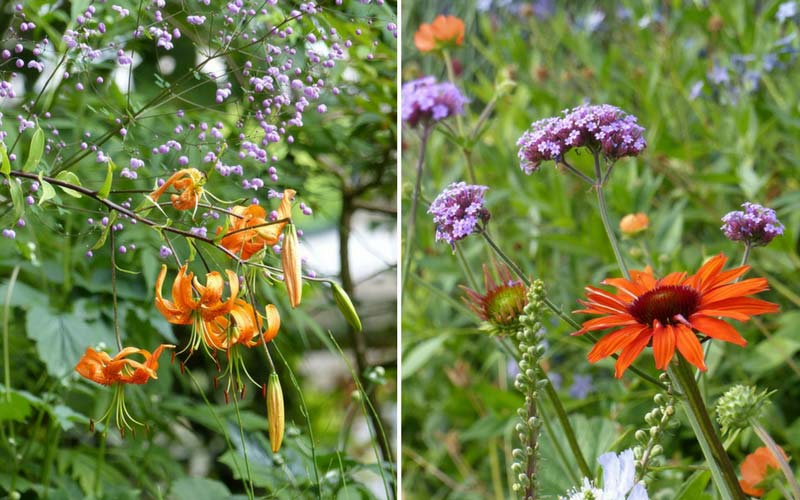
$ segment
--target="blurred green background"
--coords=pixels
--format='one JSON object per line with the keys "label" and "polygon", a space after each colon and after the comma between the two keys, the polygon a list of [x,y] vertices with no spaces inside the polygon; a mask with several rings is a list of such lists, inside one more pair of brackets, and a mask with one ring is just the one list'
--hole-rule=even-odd
{"label": "blurred green background", "polygon": [[[705,258],[723,251],[734,265],[742,258],[743,247],[724,239],[719,218],[748,201],[773,207],[786,227],[785,234],[750,255],[751,275],[768,277],[772,289],[761,297],[781,304],[781,314],[759,317],[739,328],[750,344],[745,348],[715,344],[710,352],[703,388],[709,405],[734,383],[750,383],[776,391],[763,423],[791,457],[800,457],[800,369],[798,365],[800,307],[798,240],[800,233],[800,147],[797,140],[800,125],[797,15],[787,17],[777,1],[755,2],[577,2],[492,0],[428,2],[410,0],[403,3],[402,81],[429,75],[448,79],[442,59],[433,54],[421,54],[413,45],[413,32],[439,14],[459,15],[468,27],[463,46],[450,50],[457,74],[455,82],[471,100],[462,127],[471,132],[486,104],[496,98],[496,106],[474,142],[460,140],[456,119],[437,127],[429,142],[415,233],[403,235],[413,239],[412,270],[402,303],[402,436],[403,490],[407,498],[505,498],[511,483],[509,451],[515,446],[515,414],[523,399],[512,387],[514,363],[477,326],[478,320],[462,305],[459,285],[469,285],[447,243],[434,243],[434,228],[426,207],[449,182],[467,180],[467,149],[479,183],[491,187],[486,195],[492,235],[529,276],[544,279],[551,299],[568,311],[576,308],[585,286],[619,274],[591,192],[580,180],[545,162],[539,171],[527,177],[518,166],[516,141],[532,122],[584,103],[615,105],[639,118],[649,146],[640,158],[619,160],[606,191],[614,227],[625,214],[642,211],[650,217],[650,229],[640,238],[621,241],[630,268],[651,264],[659,275],[678,270],[694,272]],[[633,376],[614,380],[612,359],[591,366],[586,362],[587,344],[569,335],[570,328],[554,320],[547,330],[547,366],[561,380],[560,391],[591,467],[600,453],[633,447],[633,430],[644,427],[643,415],[652,407],[652,389]],[[663,439],[666,460],[650,482],[651,498],[676,498],[702,455],[682,414],[680,427]],[[578,467],[557,457],[545,431],[542,446],[542,489],[551,498],[575,485],[568,472]],[[406,221],[419,145],[419,130],[403,127],[403,217]],[[459,245],[476,277],[491,255],[479,237],[470,237]],[[761,443],[751,432],[745,432],[728,448],[735,466]],[[654,375],[653,358],[646,352],[635,365]],[[590,165],[591,155],[570,155],[573,164],[583,169]],[[688,498],[714,498],[711,486],[704,493],[690,492]],[[766,498],[781,498],[775,490]]]}

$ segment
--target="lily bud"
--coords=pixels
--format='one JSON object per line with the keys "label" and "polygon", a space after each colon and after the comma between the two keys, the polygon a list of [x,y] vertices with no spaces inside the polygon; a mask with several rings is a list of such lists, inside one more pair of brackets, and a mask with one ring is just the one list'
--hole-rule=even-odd
{"label": "lily bud", "polygon": [[282,390],[277,373],[272,373],[269,378],[267,389],[267,398],[266,400],[270,442],[273,453],[277,453],[281,446],[284,433],[284,425],[285,421],[284,406]]}
{"label": "lily bud", "polygon": [[333,294],[337,307],[351,327],[358,332],[362,331],[362,326],[361,321],[354,306],[347,293],[335,282],[331,282]]}
{"label": "lily bud", "polygon": [[300,256],[298,252],[298,240],[295,225],[290,223],[286,227],[281,253],[281,258],[284,275],[284,280],[287,290],[292,308],[296,307],[300,304],[302,295],[302,287],[301,264]]}

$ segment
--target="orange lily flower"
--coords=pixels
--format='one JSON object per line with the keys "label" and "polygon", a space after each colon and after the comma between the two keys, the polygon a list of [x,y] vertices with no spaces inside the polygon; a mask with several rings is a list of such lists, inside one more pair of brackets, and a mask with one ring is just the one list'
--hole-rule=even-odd
{"label": "orange lily flower", "polygon": [[[268,342],[276,337],[280,327],[280,316],[276,307],[270,303],[265,310],[266,316],[262,319],[261,315],[257,314],[250,303],[240,299],[236,303],[235,307],[230,311],[230,318],[222,316],[216,318],[206,324],[207,328],[204,332],[204,339],[207,345],[219,350],[226,350],[236,344],[241,344],[249,348],[258,345],[263,342]],[[262,333],[263,319],[267,320],[267,330]]]}
{"label": "orange lily flower", "polygon": [[171,202],[174,207],[179,210],[186,210],[193,209],[197,206],[199,197],[203,192],[202,186],[205,181],[205,175],[200,171],[194,168],[186,168],[176,172],[164,182],[165,183],[149,195],[152,201],[156,202],[160,197],[170,186],[174,186],[181,194],[171,194]]}
{"label": "orange lily flower", "polygon": [[743,346],[748,343],[733,327],[718,317],[723,317],[745,322],[755,315],[777,312],[779,305],[747,296],[769,289],[765,278],[753,278],[740,281],[735,281],[751,268],[746,265],[722,272],[727,259],[722,253],[708,260],[694,275],[687,277],[686,272],[675,272],[657,280],[650,269],[643,271],[631,271],[631,279],[617,278],[607,279],[601,283],[617,288],[617,294],[590,286],[586,287],[587,301],[579,301],[585,308],[576,312],[602,316],[584,322],[581,329],[572,335],[580,335],[590,331],[616,329],[598,342],[588,355],[589,362],[594,363],[621,350],[614,375],[619,378],[646,346],[652,345],[656,369],[666,370],[677,349],[687,361],[702,371],[706,370],[703,349],[694,331],[715,339]]}
{"label": "orange lily flower", "polygon": [[459,18],[455,16],[450,16],[438,15],[431,24],[422,23],[414,36],[414,45],[422,52],[430,52],[449,44],[458,45],[462,45],[463,43],[465,28],[463,21]]}
{"label": "orange lily flower", "polygon": [[283,222],[269,223],[265,209],[259,205],[252,205],[248,207],[237,206],[232,209],[234,215],[229,215],[229,227],[227,233],[219,243],[230,252],[240,254],[241,259],[246,260],[266,246],[274,245],[278,243],[280,235],[287,222],[283,219],[291,219],[291,204],[296,192],[292,189],[285,189],[278,210],[278,219]]}
{"label": "orange lily flower", "polygon": [[[742,478],[739,483],[744,493],[751,496],[760,497],[765,494],[765,490],[756,486],[762,483],[770,473],[770,469],[779,470],[780,466],[776,457],[767,447],[760,447],[745,458],[740,467]],[[788,459],[786,454],[781,450],[784,460]]]}
{"label": "orange lily flower", "polygon": [[194,300],[192,290],[193,273],[186,273],[188,264],[184,264],[180,269],[178,274],[173,282],[172,293],[173,301],[169,301],[163,298],[162,291],[163,284],[167,273],[167,266],[163,265],[156,283],[156,294],[155,305],[169,323],[176,324],[193,324],[193,312],[198,306],[198,301]]}
{"label": "orange lily flower", "polygon": [[[125,348],[112,358],[105,352],[88,348],[74,369],[83,377],[103,385],[111,385],[116,383],[125,384],[143,384],[150,379],[157,379],[158,359],[165,348],[175,348],[173,344],[161,344],[152,354],[147,350],[130,347]],[[141,354],[144,358],[144,362],[139,362],[127,358],[134,354]]]}

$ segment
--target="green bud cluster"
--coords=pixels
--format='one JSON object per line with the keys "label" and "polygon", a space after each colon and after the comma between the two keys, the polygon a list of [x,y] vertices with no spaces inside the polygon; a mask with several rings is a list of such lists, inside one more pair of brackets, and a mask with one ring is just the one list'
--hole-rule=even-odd
{"label": "green bud cluster", "polygon": [[513,461],[511,469],[516,480],[512,488],[519,498],[526,500],[536,499],[536,466],[538,462],[538,437],[542,423],[537,410],[537,399],[539,392],[549,381],[541,372],[539,366],[539,361],[545,349],[540,345],[543,333],[541,321],[543,317],[545,295],[543,281],[535,280],[528,289],[528,303],[524,308],[524,314],[519,317],[520,327],[515,336],[521,356],[519,363],[519,373],[516,378],[514,385],[525,397],[524,405],[516,411],[520,420],[515,426],[521,446],[512,452]]}
{"label": "green bud cluster", "polygon": [[755,386],[736,385],[727,391],[717,400],[716,411],[717,420],[724,434],[744,429],[750,426],[750,420],[759,418],[772,392],[765,390],[759,393]]}
{"label": "green bud cluster", "polygon": [[638,444],[634,448],[634,453],[637,482],[643,480],[647,472],[648,466],[658,457],[663,454],[663,447],[659,442],[667,429],[679,425],[678,421],[672,418],[675,414],[675,398],[673,394],[669,379],[666,373],[662,373],[659,380],[667,386],[666,393],[657,393],[653,399],[656,406],[645,415],[644,419],[648,427],[636,431],[634,436]]}

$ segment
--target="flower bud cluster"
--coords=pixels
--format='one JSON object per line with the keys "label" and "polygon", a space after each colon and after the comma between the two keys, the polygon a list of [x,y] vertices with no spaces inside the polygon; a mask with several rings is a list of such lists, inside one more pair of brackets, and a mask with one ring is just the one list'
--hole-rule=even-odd
{"label": "flower bud cluster", "polygon": [[759,393],[755,386],[736,385],[724,393],[718,400],[716,406],[717,420],[724,434],[744,429],[750,426],[750,420],[759,418],[765,405],[769,402],[768,398],[773,393],[766,390]]}
{"label": "flower bud cluster", "polygon": [[647,413],[644,418],[648,427],[636,431],[635,438],[638,443],[633,449],[635,461],[636,481],[642,480],[646,474],[648,466],[652,463],[655,458],[663,454],[663,447],[659,442],[666,430],[680,424],[673,417],[675,413],[675,399],[669,384],[669,380],[666,374],[662,374],[660,379],[667,387],[667,393],[658,393],[653,397],[656,407]]}
{"label": "flower bud cluster", "polygon": [[525,397],[524,405],[517,410],[519,421],[515,427],[521,446],[512,452],[514,461],[511,467],[516,480],[512,488],[519,497],[525,500],[536,498],[536,468],[538,460],[538,438],[541,426],[541,419],[538,414],[536,401],[540,391],[549,382],[539,369],[539,361],[545,349],[541,342],[544,330],[541,323],[543,315],[545,293],[543,282],[536,279],[528,289],[528,303],[524,308],[524,314],[519,317],[519,321],[522,326],[516,336],[521,357],[519,364],[519,370],[514,385]]}

